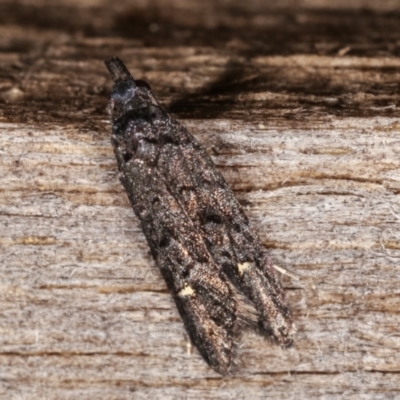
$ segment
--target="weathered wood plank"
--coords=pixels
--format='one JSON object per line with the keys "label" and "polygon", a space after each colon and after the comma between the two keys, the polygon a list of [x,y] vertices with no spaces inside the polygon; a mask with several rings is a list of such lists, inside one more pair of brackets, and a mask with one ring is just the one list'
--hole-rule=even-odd
{"label": "weathered wood plank", "polygon": [[[98,0],[79,2],[62,0],[56,7],[43,2],[9,2],[0,0],[0,398],[90,399],[255,398],[393,399],[400,397],[400,364],[398,263],[400,255],[400,169],[399,78],[400,8],[390,1],[340,3],[340,10],[322,0],[306,1],[301,9],[288,2],[278,9],[256,0],[240,3],[182,1],[119,3],[112,8]],[[238,349],[238,367],[234,375],[223,379],[210,370],[195,351],[189,354],[184,327],[153,261],[117,176],[105,108],[110,82],[102,60],[116,54],[125,61],[135,76],[147,79],[171,111],[204,143],[239,198],[276,263],[304,277],[302,283],[283,277],[298,329],[294,348],[284,351],[253,334],[245,334]],[[372,11],[359,12],[363,5]]]}

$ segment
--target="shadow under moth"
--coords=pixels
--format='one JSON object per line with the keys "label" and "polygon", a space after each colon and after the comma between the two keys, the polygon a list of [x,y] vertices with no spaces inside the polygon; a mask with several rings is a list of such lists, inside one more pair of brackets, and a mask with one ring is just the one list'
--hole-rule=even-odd
{"label": "shadow under moth", "polygon": [[273,339],[284,348],[292,344],[295,329],[286,298],[270,258],[255,232],[251,228],[248,219],[232,191],[200,143],[179,123],[171,117],[156,99],[147,83],[133,78],[121,60],[115,57],[105,62],[114,83],[109,102],[108,109],[112,125],[112,144],[118,165],[120,179],[127,193],[133,209],[139,220],[155,261],[160,270],[173,297],[190,338],[208,364],[220,374],[228,373],[234,361],[234,347],[243,328],[251,328]]}

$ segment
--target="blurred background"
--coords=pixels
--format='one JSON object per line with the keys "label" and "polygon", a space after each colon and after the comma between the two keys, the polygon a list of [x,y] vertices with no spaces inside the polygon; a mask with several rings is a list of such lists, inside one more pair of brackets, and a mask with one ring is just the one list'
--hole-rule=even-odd
{"label": "blurred background", "polygon": [[[354,114],[362,113],[355,93],[370,93],[374,99],[363,97],[362,101],[370,101],[378,108],[388,104],[384,96],[379,96],[383,85],[391,85],[391,89],[397,91],[397,82],[390,81],[391,67],[381,65],[388,77],[377,88],[364,68],[353,75],[345,87],[340,65],[325,73],[327,66],[314,66],[311,56],[328,57],[395,57],[399,55],[400,38],[399,27],[400,3],[394,0],[370,1],[365,0],[343,1],[304,0],[272,1],[251,0],[244,2],[229,0],[207,1],[149,0],[112,2],[96,0],[76,1],[12,1],[0,0],[0,44],[2,72],[0,79],[0,99],[6,104],[18,100],[31,100],[22,115],[10,105],[3,105],[0,115],[5,119],[58,119],[71,112],[77,117],[76,105],[95,116],[103,112],[102,106],[106,74],[101,64],[104,59],[117,55],[124,60],[138,77],[148,79],[171,111],[181,118],[215,118],[222,114],[231,118],[245,118],[245,108],[256,114],[261,104],[244,98],[247,93],[269,92],[285,94],[286,110],[293,117],[298,116],[298,109],[305,105],[323,112]],[[281,107],[279,99],[273,102],[263,101],[261,107],[265,116],[274,117]],[[283,56],[306,55],[309,60],[289,58],[287,63],[282,63]],[[332,94],[337,97],[333,103],[317,101]],[[268,63],[262,57],[276,57]],[[54,101],[59,103],[56,111],[52,106]]]}

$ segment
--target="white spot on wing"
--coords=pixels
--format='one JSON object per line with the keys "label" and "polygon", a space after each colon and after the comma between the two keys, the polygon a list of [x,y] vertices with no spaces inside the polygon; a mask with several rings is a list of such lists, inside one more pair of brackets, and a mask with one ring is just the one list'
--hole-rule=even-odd
{"label": "white spot on wing", "polygon": [[178,292],[178,296],[183,297],[190,296],[194,294],[194,291],[192,287],[191,286],[187,286]]}
{"label": "white spot on wing", "polygon": [[247,262],[243,262],[245,263],[238,263],[237,268],[238,266],[238,270],[240,275],[243,275],[244,271],[248,269],[250,267],[251,263]]}

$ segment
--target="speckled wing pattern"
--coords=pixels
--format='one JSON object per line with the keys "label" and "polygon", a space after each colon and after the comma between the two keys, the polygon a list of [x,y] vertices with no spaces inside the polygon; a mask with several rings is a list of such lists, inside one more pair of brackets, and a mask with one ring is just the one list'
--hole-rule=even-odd
{"label": "speckled wing pattern", "polygon": [[203,357],[213,369],[222,374],[229,372],[234,360],[234,346],[242,327],[247,325],[270,336],[283,347],[291,346],[295,329],[285,295],[269,257],[256,234],[251,229],[248,219],[233,193],[200,143],[181,125],[169,115],[156,99],[147,83],[133,78],[120,59],[113,58],[105,62],[114,82],[108,107],[112,125],[112,143],[117,160],[121,182],[125,188],[135,213],[139,219],[153,256],[173,296],[190,338]]}

